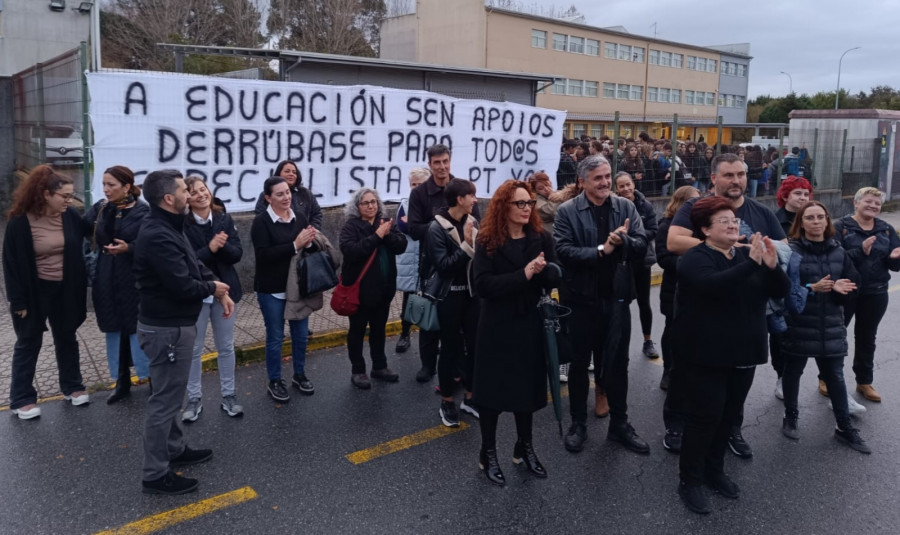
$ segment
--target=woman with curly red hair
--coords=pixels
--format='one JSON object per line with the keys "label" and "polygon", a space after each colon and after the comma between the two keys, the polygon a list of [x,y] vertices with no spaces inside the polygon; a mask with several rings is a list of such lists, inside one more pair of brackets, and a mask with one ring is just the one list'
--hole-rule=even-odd
{"label": "woman with curly red hair", "polygon": [[537,305],[543,291],[555,287],[559,281],[558,268],[547,266],[557,261],[552,237],[545,231],[536,210],[534,197],[525,181],[507,180],[495,192],[479,230],[473,264],[473,277],[476,293],[482,299],[476,341],[473,399],[480,412],[482,442],[478,464],[491,483],[502,486],[506,482],[497,460],[496,435],[499,414],[505,411],[514,413],[518,437],[513,454],[513,463],[522,464],[536,477],[545,478],[547,474],[535,453],[532,444],[532,414],[547,405],[547,372],[542,339],[542,321]]}
{"label": "woman with curly red hair", "polygon": [[807,179],[791,175],[783,180],[776,194],[776,201],[779,207],[776,212],[776,216],[785,232],[786,236],[789,231],[796,215],[800,208],[813,198],[813,187]]}
{"label": "woman with curly red hair", "polygon": [[10,401],[10,409],[21,419],[40,417],[41,411],[37,404],[37,393],[33,385],[37,361],[42,346],[43,334],[48,318],[55,346],[60,388],[66,400],[77,406],[89,403],[89,397],[84,386],[80,369],[79,346],[75,332],[86,318],[86,272],[82,250],[85,228],[81,215],[70,204],[74,197],[73,179],[58,173],[49,165],[41,165],[34,168],[28,177],[16,190],[13,206],[9,212],[3,248],[3,266],[6,288],[16,339],[13,354]]}

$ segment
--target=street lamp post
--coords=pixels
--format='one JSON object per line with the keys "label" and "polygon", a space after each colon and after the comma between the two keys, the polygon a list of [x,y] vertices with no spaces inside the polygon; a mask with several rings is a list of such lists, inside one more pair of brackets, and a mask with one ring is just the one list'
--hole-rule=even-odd
{"label": "street lamp post", "polygon": [[840,56],[837,80],[837,85],[835,99],[835,105],[834,109],[837,110],[839,109],[839,100],[840,84],[840,80],[841,66],[843,58],[848,52],[862,48],[860,47],[855,47],[842,52],[844,53]]}
{"label": "street lamp post", "polygon": [[789,87],[790,89],[789,94],[793,94],[792,83],[792,78],[790,74],[784,71],[782,71],[779,73],[788,76],[789,80]]}

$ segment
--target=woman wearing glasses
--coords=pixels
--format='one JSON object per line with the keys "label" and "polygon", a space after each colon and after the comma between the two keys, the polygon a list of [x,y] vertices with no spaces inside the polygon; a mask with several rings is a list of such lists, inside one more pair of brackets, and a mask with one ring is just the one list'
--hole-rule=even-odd
{"label": "woman wearing glasses", "polygon": [[736,499],[739,495],[738,486],[724,473],[724,461],[731,421],[742,408],[753,381],[755,366],[767,362],[767,334],[766,305],[769,298],[785,297],[789,289],[788,276],[778,267],[776,250],[771,240],[757,233],[750,236],[750,247],[736,247],[740,234],[741,222],[735,216],[729,199],[717,196],[700,199],[693,206],[690,216],[694,237],[703,241],[686,252],[677,267],[678,279],[676,294],[675,330],[679,366],[684,365],[681,379],[690,407],[682,441],[680,456],[680,496],[689,509],[702,515],[709,512],[708,501],[700,486],[703,482],[727,498]]}
{"label": "woman wearing glasses", "polygon": [[363,346],[367,325],[369,329],[369,346],[372,363],[371,378],[389,382],[398,382],[399,376],[388,367],[385,351],[386,325],[390,309],[390,304],[396,293],[396,282],[397,276],[396,257],[405,251],[407,244],[406,236],[394,225],[393,219],[384,219],[385,209],[375,189],[364,187],[357,190],[345,206],[346,221],[340,233],[339,245],[344,261],[341,277],[342,284],[349,285],[356,282],[371,257],[372,262],[360,281],[358,311],[349,317],[350,323],[347,338],[348,355],[351,362],[351,383],[359,389],[367,390],[371,388],[370,375],[366,373],[366,364],[363,354]]}
{"label": "woman wearing glasses", "polygon": [[792,291],[788,300],[787,329],[780,340],[784,365],[783,382],[785,413],[781,432],[789,439],[799,440],[798,419],[799,413],[798,400],[800,377],[809,358],[815,358],[820,377],[827,385],[837,426],[834,436],[837,440],[862,453],[872,453],[851,422],[843,373],[844,359],[848,351],[847,336],[842,307],[854,290],[859,276],[852,262],[838,242],[834,240],[835,230],[825,205],[817,201],[810,201],[799,209],[789,232],[792,255],[788,271],[792,281]]}
{"label": "woman wearing glasses", "polygon": [[102,177],[103,189],[105,197],[88,210],[84,217],[85,222],[92,227],[92,240],[98,252],[92,288],[92,302],[99,329],[106,335],[107,358],[111,377],[117,380],[115,390],[107,399],[107,403],[112,404],[130,395],[131,381],[130,365],[134,365],[139,380],[145,382],[149,380],[149,361],[139,344],[136,333],[139,295],[132,270],[133,246],[144,220],[150,213],[149,205],[139,200],[141,191],[134,183],[134,174],[128,167],[115,166],[106,170]]}
{"label": "woman wearing glasses", "polygon": [[533,413],[547,405],[547,371],[542,338],[543,324],[537,305],[542,293],[556,287],[559,281],[558,269],[548,268],[548,264],[557,261],[552,237],[542,229],[542,222],[536,211],[532,193],[523,181],[507,180],[496,190],[480,227],[473,264],[473,279],[476,293],[482,300],[476,340],[474,384],[474,401],[479,410],[482,441],[478,464],[489,481],[496,485],[505,485],[505,479],[497,459],[496,436],[500,412],[514,412],[518,438],[513,451],[513,464],[523,465],[537,478],[546,478],[547,473],[534,451],[532,444],[532,427]]}
{"label": "woman wearing glasses", "polygon": [[78,211],[69,205],[75,194],[72,179],[57,173],[49,164],[36,166],[15,192],[13,205],[9,213],[3,248],[3,265],[7,296],[17,339],[13,351],[10,408],[21,419],[30,419],[40,416],[42,410],[36,405],[37,393],[33,385],[37,361],[41,349],[45,325],[48,319],[55,346],[60,388],[66,400],[77,406],[86,405],[90,401],[82,380],[76,331],[86,318],[86,273],[82,249],[86,228]]}

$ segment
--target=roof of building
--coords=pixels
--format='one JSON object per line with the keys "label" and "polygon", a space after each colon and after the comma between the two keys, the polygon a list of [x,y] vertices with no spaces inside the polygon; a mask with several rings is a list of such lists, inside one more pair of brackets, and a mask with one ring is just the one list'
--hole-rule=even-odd
{"label": "roof of building", "polygon": [[287,50],[243,48],[235,47],[159,43],[156,47],[166,50],[191,54],[227,55],[275,59],[297,63],[340,64],[361,67],[376,67],[386,69],[427,71],[441,73],[483,76],[536,81],[549,81],[566,78],[561,75],[539,74],[433,64],[332,54]]}
{"label": "roof of building", "polygon": [[[720,47],[725,47],[729,45],[718,45],[719,48],[713,48],[671,41],[640,35],[632,34],[626,31],[620,26],[603,28],[575,22],[563,19],[559,19],[490,6],[485,5],[485,9],[490,12],[495,12],[507,15],[572,27],[587,31],[595,32],[660,44],[703,51],[709,53],[720,54],[724,52]],[[730,51],[727,54],[748,59],[753,59],[748,55]]]}

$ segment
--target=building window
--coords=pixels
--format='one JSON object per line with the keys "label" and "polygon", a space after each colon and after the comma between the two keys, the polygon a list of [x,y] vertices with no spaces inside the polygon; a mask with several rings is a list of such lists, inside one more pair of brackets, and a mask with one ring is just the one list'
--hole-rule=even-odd
{"label": "building window", "polygon": [[645,53],[645,49],[641,47],[632,47],[632,62],[644,63]]}
{"label": "building window", "polygon": [[712,106],[715,105],[715,94],[712,92],[706,92],[706,105]]}
{"label": "building window", "polygon": [[632,47],[627,45],[618,45],[618,54],[617,59],[627,61],[631,61],[631,53]]}
{"label": "building window", "polygon": [[690,90],[685,90],[684,92],[684,96],[685,104],[692,105],[694,104],[694,91]]}
{"label": "building window", "polygon": [[745,97],[739,95],[734,97],[734,101],[735,107],[743,108],[745,105]]}
{"label": "building window", "polygon": [[617,55],[617,46],[615,43],[605,42],[604,45],[604,54],[605,58],[612,59],[616,59]]}
{"label": "building window", "polygon": [[616,84],[612,83],[603,83],[603,98],[616,98]]}
{"label": "building window", "polygon": [[583,123],[573,123],[572,137],[577,139],[586,134],[587,129],[587,125]]}
{"label": "building window", "polygon": [[657,102],[658,100],[658,93],[659,89],[656,87],[648,87],[648,94],[647,101],[650,102]]}
{"label": "building window", "polygon": [[584,81],[584,96],[589,97],[598,97],[598,86],[600,84],[596,81]]}
{"label": "building window", "polygon": [[717,60],[709,59],[707,63],[707,69],[706,67],[707,72],[709,72],[713,73],[717,72]]}
{"label": "building window", "polygon": [[717,105],[720,107],[724,107],[725,105],[725,95],[721,94],[718,97],[717,101]]}
{"label": "building window", "polygon": [[667,88],[659,88],[658,95],[658,102],[669,102],[670,94],[670,90]]}
{"label": "building window", "polygon": [[617,91],[616,98],[625,100],[629,99],[630,93],[630,86],[627,84],[617,84]]}
{"label": "building window", "polygon": [[566,94],[566,82],[565,78],[560,80],[555,80],[551,90],[552,94]]}
{"label": "building window", "polygon": [[662,52],[661,50],[660,54],[659,63],[662,66],[670,66],[671,64],[671,60],[672,54],[669,52]]}
{"label": "building window", "polygon": [[746,77],[747,75],[747,65],[742,64],[738,64],[737,71],[737,75],[742,77]]}
{"label": "building window", "polygon": [[706,71],[707,69],[707,59],[698,57],[696,60],[696,70],[701,71]]}
{"label": "building window", "polygon": [[588,55],[599,56],[599,51],[600,41],[591,39],[585,39],[585,48],[584,53]]}
{"label": "building window", "polygon": [[537,48],[545,49],[547,41],[547,31],[536,30],[532,29],[532,47]]}
{"label": "building window", "polygon": [[554,50],[561,51],[566,51],[567,47],[567,41],[568,35],[553,33],[553,46]]}
{"label": "building window", "polygon": [[687,63],[686,65],[687,69],[692,70],[696,70],[696,66],[697,58],[694,56],[688,56],[687,59]]}
{"label": "building window", "polygon": [[735,107],[735,100],[733,95],[726,95],[726,107]]}
{"label": "building window", "polygon": [[576,53],[580,54],[584,53],[584,38],[580,37],[570,36],[568,44],[568,51],[572,53]]}
{"label": "building window", "polygon": [[590,129],[590,133],[591,137],[595,137],[598,138],[602,136],[604,131],[604,124],[592,124]]}
{"label": "building window", "polygon": [[670,93],[670,102],[680,104],[681,102],[681,90],[673,89],[672,89]]}
{"label": "building window", "polygon": [[568,95],[573,96],[583,96],[583,80],[573,80],[569,79],[568,82]]}
{"label": "building window", "polygon": [[660,52],[658,50],[650,49],[649,56],[649,63],[654,65],[658,65],[659,63],[659,56]]}
{"label": "building window", "polygon": [[682,54],[673,54],[672,57],[672,64],[671,66],[675,68],[682,68],[683,56]]}
{"label": "building window", "polygon": [[631,85],[631,94],[630,99],[632,100],[643,101],[643,86]]}

